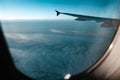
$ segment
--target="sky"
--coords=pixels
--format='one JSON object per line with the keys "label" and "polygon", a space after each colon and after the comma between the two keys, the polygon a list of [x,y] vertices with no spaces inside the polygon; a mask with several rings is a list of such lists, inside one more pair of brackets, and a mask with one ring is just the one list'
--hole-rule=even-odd
{"label": "sky", "polygon": [[[118,18],[119,13],[118,12],[118,5],[120,5],[118,1],[120,1],[120,0],[0,0],[0,19],[4,19],[6,20],[11,19],[15,20],[13,19],[71,19],[75,18],[73,17],[62,15],[58,17],[57,18],[55,11],[53,10],[58,10],[58,11],[71,13],[85,15],[93,16],[104,17]],[[119,11],[120,13],[120,8]]]}

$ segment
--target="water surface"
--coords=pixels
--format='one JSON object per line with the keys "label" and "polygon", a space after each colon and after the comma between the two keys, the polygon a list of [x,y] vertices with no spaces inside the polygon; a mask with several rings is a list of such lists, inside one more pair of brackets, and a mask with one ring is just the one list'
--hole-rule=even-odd
{"label": "water surface", "polygon": [[97,23],[93,21],[88,21],[84,22],[71,20],[31,20],[27,21],[2,21],[2,24],[5,36],[9,46],[9,49],[11,53],[15,65],[17,69],[26,75],[36,80],[58,80],[64,78],[65,75],[68,74],[74,75],[84,71],[94,64],[95,64],[97,60],[99,60],[101,56],[103,56],[104,53],[111,41],[114,34],[115,30],[114,28],[104,28],[100,27],[101,23]]}

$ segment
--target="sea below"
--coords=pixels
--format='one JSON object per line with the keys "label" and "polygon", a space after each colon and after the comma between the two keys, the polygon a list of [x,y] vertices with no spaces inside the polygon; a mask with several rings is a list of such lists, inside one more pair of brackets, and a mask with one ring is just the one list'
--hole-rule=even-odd
{"label": "sea below", "polygon": [[115,29],[111,27],[112,28],[104,28],[100,27],[101,23],[97,23],[93,21],[84,21],[64,20],[22,20],[20,21],[2,21],[2,26],[9,48],[10,51],[15,65],[18,70],[27,76],[28,76],[34,80],[59,80],[64,78],[66,74],[75,75],[82,72],[86,70],[94,64],[101,58],[111,42],[114,34],[115,33]]}

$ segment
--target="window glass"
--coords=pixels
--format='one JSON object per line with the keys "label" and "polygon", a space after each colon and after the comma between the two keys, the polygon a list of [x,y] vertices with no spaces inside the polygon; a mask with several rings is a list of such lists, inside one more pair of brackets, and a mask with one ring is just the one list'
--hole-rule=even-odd
{"label": "window glass", "polygon": [[15,0],[11,1],[7,0],[1,0],[0,2],[1,6],[5,8],[3,9],[2,10],[0,6],[1,12],[0,17],[2,20],[2,26],[4,33],[5,37],[7,41],[12,58],[17,69],[21,72],[27,76],[36,80],[59,80],[65,78],[66,74],[69,78],[69,76],[75,75],[84,71],[91,67],[93,65],[102,57],[112,41],[120,20],[119,19],[119,13],[118,15],[119,10],[117,10],[118,5],[118,1],[116,0],[61,0]]}

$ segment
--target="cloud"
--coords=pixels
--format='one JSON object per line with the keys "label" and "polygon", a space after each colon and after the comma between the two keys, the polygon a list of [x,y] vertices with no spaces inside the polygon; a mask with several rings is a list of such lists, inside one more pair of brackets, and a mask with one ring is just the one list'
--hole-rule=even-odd
{"label": "cloud", "polygon": [[17,40],[15,39],[19,40],[23,40],[25,41],[28,40],[26,41],[30,40],[39,39],[41,39],[45,36],[42,34],[27,34],[15,33],[7,33],[4,35],[8,38]]}
{"label": "cloud", "polygon": [[56,33],[65,33],[62,31],[54,29],[50,29],[51,32]]}
{"label": "cloud", "polygon": [[11,33],[10,34],[6,34],[4,35],[8,38],[15,39],[22,39],[27,40],[28,38],[29,37],[23,34],[15,33],[16,34]]}

